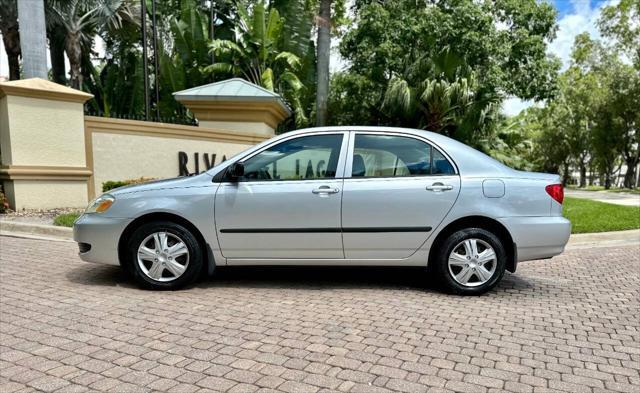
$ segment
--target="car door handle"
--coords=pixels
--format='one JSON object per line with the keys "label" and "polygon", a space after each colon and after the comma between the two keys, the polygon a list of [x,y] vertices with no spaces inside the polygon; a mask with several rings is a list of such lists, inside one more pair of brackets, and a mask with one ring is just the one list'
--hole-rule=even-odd
{"label": "car door handle", "polygon": [[438,182],[436,182],[431,185],[426,187],[426,190],[437,192],[444,191],[452,190],[454,186],[450,185],[446,185],[442,183]]}
{"label": "car door handle", "polygon": [[340,190],[337,188],[333,188],[329,186],[320,186],[320,187],[313,190],[312,191],[313,194],[334,194],[339,192]]}

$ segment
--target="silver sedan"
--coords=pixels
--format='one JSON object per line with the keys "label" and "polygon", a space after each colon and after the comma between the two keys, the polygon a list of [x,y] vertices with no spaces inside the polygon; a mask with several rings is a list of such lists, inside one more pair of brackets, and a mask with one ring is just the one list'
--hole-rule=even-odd
{"label": "silver sedan", "polygon": [[236,265],[330,265],[423,266],[451,293],[475,295],[488,291],[500,281],[506,271],[515,272],[518,262],[551,257],[562,253],[570,235],[570,223],[562,215],[563,190],[558,175],[516,171],[465,145],[442,135],[421,130],[375,127],[333,127],[301,130],[283,134],[254,147],[199,175],[160,181],[116,189],[95,199],[74,225],[74,238],[79,244],[81,260],[123,266],[144,288],[175,289],[186,285],[204,274],[212,274],[217,267]]}

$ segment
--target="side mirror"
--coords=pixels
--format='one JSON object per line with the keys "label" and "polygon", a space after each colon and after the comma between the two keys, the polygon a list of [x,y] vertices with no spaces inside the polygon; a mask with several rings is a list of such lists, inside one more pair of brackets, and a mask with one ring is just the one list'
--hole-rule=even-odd
{"label": "side mirror", "polygon": [[234,162],[229,168],[227,172],[228,176],[230,180],[235,181],[242,177],[244,174],[244,164],[240,162]]}

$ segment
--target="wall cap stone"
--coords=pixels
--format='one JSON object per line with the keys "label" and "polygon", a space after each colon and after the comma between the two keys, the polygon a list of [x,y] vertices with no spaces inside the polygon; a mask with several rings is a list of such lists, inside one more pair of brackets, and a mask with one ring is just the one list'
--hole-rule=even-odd
{"label": "wall cap stone", "polygon": [[71,102],[83,103],[92,98],[92,94],[84,92],[39,78],[32,78],[5,82],[0,82],[0,98],[7,96],[20,96],[53,100],[59,100]]}
{"label": "wall cap stone", "polygon": [[275,129],[279,123],[290,116],[292,112],[280,95],[240,78],[234,78],[227,80],[196,87],[173,93],[175,99],[192,111],[198,120],[203,121],[262,122]]}

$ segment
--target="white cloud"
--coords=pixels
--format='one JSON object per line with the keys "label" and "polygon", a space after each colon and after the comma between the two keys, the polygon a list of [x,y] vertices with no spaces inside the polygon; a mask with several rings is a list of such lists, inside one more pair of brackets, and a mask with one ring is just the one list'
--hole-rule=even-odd
{"label": "white cloud", "polygon": [[[570,0],[574,11],[571,13],[567,13],[558,20],[558,31],[555,40],[548,45],[548,52],[557,56],[562,60],[562,71],[569,66],[571,50],[577,35],[586,32],[594,39],[600,39],[601,37],[597,27],[597,20],[599,19],[602,7],[615,4],[620,0],[612,0],[600,3],[595,7],[591,7],[590,0]],[[558,0],[562,2],[567,0]]]}
{"label": "white cloud", "polygon": [[512,97],[507,99],[503,102],[502,111],[505,115],[510,116],[514,116],[518,114],[523,110],[536,104],[531,100],[524,101],[516,97]]}

